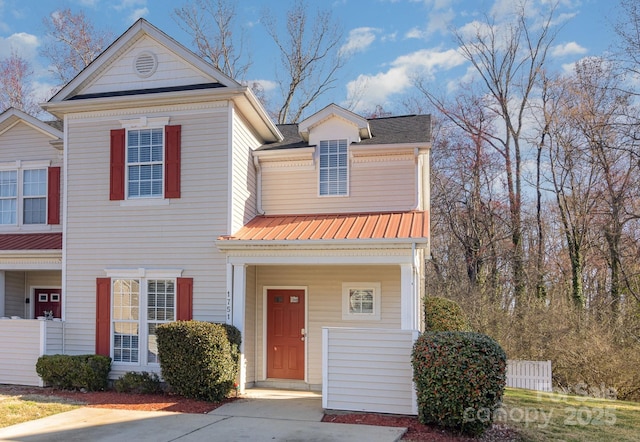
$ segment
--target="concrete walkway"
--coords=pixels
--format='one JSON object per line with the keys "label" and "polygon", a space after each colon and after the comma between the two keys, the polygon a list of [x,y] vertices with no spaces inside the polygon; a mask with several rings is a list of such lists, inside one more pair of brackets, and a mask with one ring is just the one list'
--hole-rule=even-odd
{"label": "concrete walkway", "polygon": [[208,414],[192,414],[82,408],[37,420],[0,429],[0,441],[42,442],[65,441],[140,442],[177,441],[183,442],[218,441],[356,441],[389,442],[398,441],[407,429],[402,428],[326,423],[321,422],[323,415],[320,395],[316,393],[260,389],[251,389],[240,399],[222,406]]}

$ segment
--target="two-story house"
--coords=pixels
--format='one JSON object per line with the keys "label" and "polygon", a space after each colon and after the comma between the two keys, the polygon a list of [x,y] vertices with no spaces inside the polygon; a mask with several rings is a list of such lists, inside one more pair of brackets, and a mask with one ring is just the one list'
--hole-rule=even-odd
{"label": "two-story house", "polygon": [[[155,335],[156,326],[170,321],[188,319],[233,323],[243,334],[240,389],[258,385],[323,390],[324,407],[407,413],[415,411],[409,357],[412,341],[420,327],[424,260],[429,254],[429,174],[430,118],[424,115],[366,119],[333,104],[297,124],[275,126],[249,89],[226,76],[144,20],[139,20],[42,107],[63,122],[63,133],[49,132],[49,138],[63,138],[62,259],[58,265],[61,307],[60,337],[48,328],[56,321],[39,321],[41,354],[50,351],[54,339],[64,354],[98,353],[112,357],[112,379],[130,371],[160,371]],[[0,190],[5,189],[0,170]]]}

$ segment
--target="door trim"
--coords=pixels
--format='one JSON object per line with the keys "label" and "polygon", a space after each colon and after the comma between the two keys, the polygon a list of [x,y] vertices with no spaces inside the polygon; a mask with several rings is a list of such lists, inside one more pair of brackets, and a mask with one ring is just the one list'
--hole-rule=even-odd
{"label": "door trim", "polygon": [[262,293],[262,342],[262,370],[261,381],[267,380],[267,317],[267,290],[303,290],[305,294],[305,303],[304,308],[306,337],[304,343],[304,382],[308,383],[308,286],[279,286],[263,286]]}

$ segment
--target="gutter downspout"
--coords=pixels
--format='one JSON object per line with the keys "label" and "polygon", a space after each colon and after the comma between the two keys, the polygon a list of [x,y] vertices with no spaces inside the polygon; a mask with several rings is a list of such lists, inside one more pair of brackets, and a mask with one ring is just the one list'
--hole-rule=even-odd
{"label": "gutter downspout", "polygon": [[262,180],[261,167],[259,162],[259,158],[253,154],[253,160],[254,166],[256,170],[256,210],[258,215],[264,215],[264,211],[262,207]]}

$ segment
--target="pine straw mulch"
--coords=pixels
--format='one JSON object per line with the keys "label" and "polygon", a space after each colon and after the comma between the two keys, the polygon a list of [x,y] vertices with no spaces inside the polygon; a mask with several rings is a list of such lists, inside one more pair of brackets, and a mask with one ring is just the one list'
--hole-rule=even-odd
{"label": "pine straw mulch", "polygon": [[[167,393],[159,394],[143,394],[121,393],[113,391],[88,392],[59,390],[48,387],[31,387],[8,385],[0,385],[0,395],[12,396],[35,395],[43,396],[49,399],[58,398],[63,398],[88,407],[148,411],[161,411],[204,414],[236,399],[231,397],[222,402],[216,403],[185,398],[177,395]],[[343,423],[398,427],[405,427],[409,429],[401,441],[468,442],[516,442],[521,440],[520,434],[515,429],[499,425],[495,425],[480,438],[475,439],[459,435],[443,429],[420,424],[416,417],[373,413],[347,413],[338,412],[325,414],[323,422]]]}

